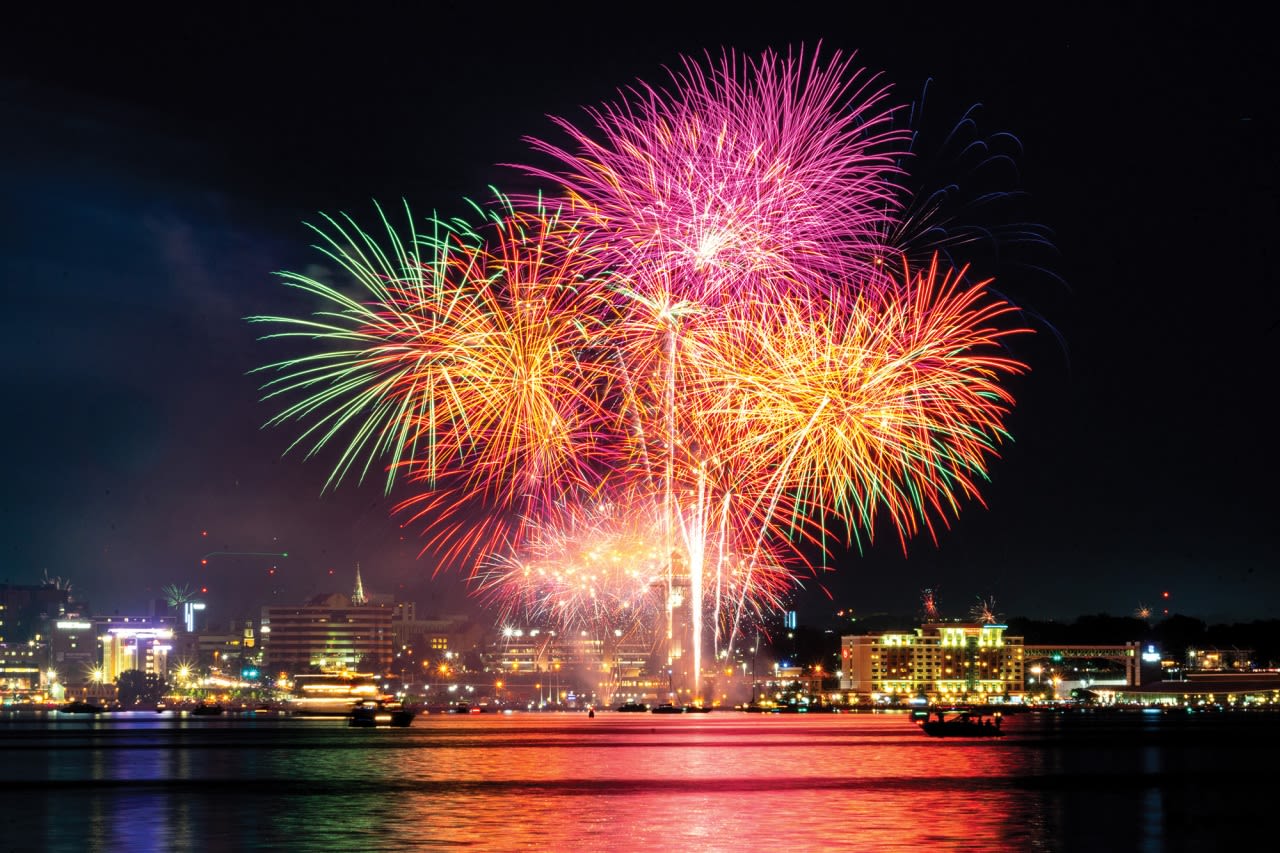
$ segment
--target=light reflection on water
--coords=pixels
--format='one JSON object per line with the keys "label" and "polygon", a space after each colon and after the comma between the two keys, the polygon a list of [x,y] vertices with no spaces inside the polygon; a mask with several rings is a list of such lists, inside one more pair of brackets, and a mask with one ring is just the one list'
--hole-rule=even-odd
{"label": "light reflection on water", "polygon": [[1210,849],[1232,836],[1232,817],[1263,806],[1269,785],[1256,767],[1255,752],[1276,744],[1274,719],[1236,720],[1009,718],[1004,739],[972,741],[927,739],[902,715],[758,716],[727,712],[689,717],[602,713],[592,721],[579,714],[431,716],[405,729],[350,730],[340,721],[197,719],[125,714],[89,720],[0,721],[0,785],[5,803],[1,849],[91,850],[280,849],[681,850],[1136,849]]}

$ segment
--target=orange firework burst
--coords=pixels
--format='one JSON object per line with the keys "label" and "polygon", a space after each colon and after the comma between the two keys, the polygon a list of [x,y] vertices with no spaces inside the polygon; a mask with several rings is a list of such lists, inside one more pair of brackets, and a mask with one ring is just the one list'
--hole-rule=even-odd
{"label": "orange firework burst", "polygon": [[398,473],[428,489],[400,507],[440,530],[460,557],[496,531],[491,518],[471,532],[458,535],[471,524],[455,520],[456,512],[475,503],[520,515],[520,504],[553,500],[596,479],[591,469],[600,462],[599,428],[612,369],[592,362],[590,342],[610,304],[601,282],[580,273],[591,250],[585,231],[545,210],[517,211],[499,196],[500,208],[482,232],[432,219],[433,233],[423,236],[411,227],[406,241],[388,223],[384,240],[330,218],[324,251],[364,290],[363,299],[310,277],[284,273],[289,283],[322,298],[333,307],[305,320],[259,316],[251,320],[285,324],[290,329],[272,336],[331,340],[334,348],[269,366],[284,375],[267,383],[268,397],[300,392],[311,394],[272,420],[309,419],[313,422],[294,444],[313,439],[312,453],[344,430],[352,435],[329,478],[332,485],[356,469],[362,478],[379,455],[387,458],[387,489]]}
{"label": "orange firework burst", "polygon": [[978,497],[974,478],[985,477],[986,461],[1005,435],[1002,421],[1013,401],[999,380],[1026,368],[1001,352],[1004,339],[1023,330],[999,329],[999,318],[1014,309],[1006,303],[986,297],[986,283],[962,287],[960,274],[941,273],[936,260],[925,272],[912,275],[905,269],[902,285],[845,306],[778,305],[771,323],[749,318],[736,322],[734,347],[709,351],[718,358],[715,420],[731,425],[740,433],[732,452],[753,466],[742,476],[759,494],[778,489],[790,495],[798,522],[816,522],[819,536],[827,529],[821,519],[834,517],[844,523],[847,540],[873,536],[878,512],[883,509],[904,542],[923,526],[933,535],[933,517],[956,511],[961,497]]}

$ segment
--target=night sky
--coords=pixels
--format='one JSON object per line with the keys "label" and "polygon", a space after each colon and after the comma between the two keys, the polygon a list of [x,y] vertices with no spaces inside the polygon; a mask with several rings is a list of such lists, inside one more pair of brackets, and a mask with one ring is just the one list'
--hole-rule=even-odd
{"label": "night sky", "polygon": [[430,579],[435,563],[393,518],[379,481],[321,494],[333,458],[281,457],[294,432],[260,428],[275,409],[261,402],[251,369],[286,355],[242,319],[250,314],[306,314],[313,307],[271,275],[317,262],[304,221],[343,210],[370,222],[373,199],[460,214],[463,198],[532,188],[508,163],[533,160],[522,135],[554,136],[548,113],[585,121],[578,107],[600,103],[637,78],[658,82],[683,53],[817,44],[857,53],[857,65],[882,73],[901,103],[924,100],[924,121],[940,138],[972,106],[980,134],[1011,133],[1023,145],[1012,189],[1026,190],[1018,211],[1051,231],[1053,251],[977,251],[1038,333],[1015,346],[1032,371],[1014,382],[1013,443],[991,464],[985,507],[970,502],[935,543],[915,539],[906,558],[890,535],[860,555],[843,555],[795,601],[805,619],[836,610],[912,612],[923,587],[936,587],[944,614],[963,615],[979,596],[994,596],[1003,615],[1060,618],[1095,612],[1129,614],[1140,602],[1213,621],[1274,617],[1280,597],[1275,422],[1280,315],[1275,278],[1277,137],[1274,59],[1259,21],[1200,17],[1035,17],[1048,13],[939,11],[900,3],[887,10],[791,15],[794,4],[775,4],[768,17],[638,5],[625,19],[531,3],[521,15],[442,4],[430,15],[367,3],[320,15],[310,9],[117,12],[42,18],[10,13],[0,37],[0,259],[7,309],[2,313],[6,458],[0,580],[33,584],[45,573],[69,579],[98,612],[142,613],[163,584],[206,585],[214,619],[349,586],[358,561],[369,590],[410,593],[428,614],[470,605],[457,573]]}

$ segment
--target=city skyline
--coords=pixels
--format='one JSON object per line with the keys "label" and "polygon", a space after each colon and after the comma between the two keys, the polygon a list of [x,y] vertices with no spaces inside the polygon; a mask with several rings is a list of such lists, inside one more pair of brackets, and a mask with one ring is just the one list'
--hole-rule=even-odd
{"label": "city skyline", "polygon": [[[608,44],[586,41],[582,21],[509,21],[480,32],[464,12],[433,18],[449,36],[432,51],[384,50],[376,68],[345,58],[312,64],[292,59],[286,45],[334,37],[337,19],[300,21],[280,12],[208,23],[175,19],[170,43],[130,35],[123,21],[103,39],[86,21],[58,30],[34,20],[28,44],[4,59],[1,107],[20,131],[1,143],[11,203],[5,260],[13,308],[5,319],[16,436],[1,580],[32,584],[45,572],[70,579],[102,611],[138,606],[130,591],[187,583],[290,603],[309,593],[343,590],[358,561],[369,587],[451,607],[472,606],[457,572],[435,578],[413,530],[401,529],[377,478],[320,495],[329,467],[283,451],[293,436],[259,427],[273,414],[248,371],[271,358],[244,316],[300,309],[270,273],[307,267],[315,211],[369,218],[372,199],[453,213],[492,183],[509,192],[526,187],[519,171],[494,165],[523,159],[522,135],[550,132],[544,113],[574,116],[638,78],[657,81],[680,54],[812,44],[856,52],[856,64],[882,73],[899,100],[916,101],[930,79],[925,120],[950,129],[974,103],[981,137],[1005,131],[1020,139],[1017,180],[1032,220],[1052,231],[1056,254],[1029,259],[1050,271],[995,265],[996,286],[1026,309],[1037,336],[1014,349],[1032,372],[1014,382],[1013,442],[990,465],[992,480],[933,543],[918,536],[905,560],[892,536],[882,534],[864,555],[840,555],[794,604],[802,612],[911,609],[921,587],[939,588],[945,611],[993,595],[1006,614],[1059,617],[1102,611],[1123,614],[1170,591],[1169,610],[1219,622],[1270,616],[1277,599],[1275,509],[1261,398],[1275,369],[1276,294],[1265,290],[1264,243],[1274,223],[1274,116],[1264,111],[1261,59],[1231,42],[1231,22],[1121,20],[1106,34],[1083,23],[988,17],[916,21],[907,38],[907,14],[877,13],[874,39],[828,19],[767,26],[706,20],[658,38],[643,26]],[[558,49],[515,55],[527,26]],[[227,38],[241,47],[234,64],[221,53]],[[885,33],[917,48],[907,55]]]}

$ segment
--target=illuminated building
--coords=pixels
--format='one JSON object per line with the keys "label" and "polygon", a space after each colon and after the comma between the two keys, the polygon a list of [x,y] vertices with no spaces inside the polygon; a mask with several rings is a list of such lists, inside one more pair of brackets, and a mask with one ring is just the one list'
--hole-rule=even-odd
{"label": "illuminated building", "polygon": [[60,619],[53,622],[49,635],[50,653],[49,666],[62,674],[63,682],[70,685],[84,684],[90,680],[90,674],[100,663],[99,641],[99,628],[104,626],[100,619],[97,623],[87,619]]}
{"label": "illuminated building", "polygon": [[1280,706],[1280,673],[1271,672],[1213,672],[1189,673],[1177,680],[1146,683],[1140,686],[1103,687],[1096,690],[1102,703],[1156,705],[1195,708],[1201,707],[1274,709]]}
{"label": "illuminated building", "polygon": [[392,608],[373,605],[352,605],[352,597],[335,594],[320,597],[303,606],[264,608],[261,629],[265,668],[272,673],[298,673],[310,671],[337,672],[358,670],[385,673],[391,669],[393,652]]}
{"label": "illuminated building", "polygon": [[[399,655],[406,655],[423,662],[434,662],[471,658],[475,667],[479,668],[479,653],[483,648],[487,632],[485,625],[469,614],[444,615],[438,618],[417,618],[414,603],[401,602],[394,605],[392,626],[396,650],[400,650]],[[401,614],[411,616],[415,618],[401,618]],[[472,652],[478,653],[472,658]]]}
{"label": "illuminated building", "polygon": [[621,630],[604,637],[584,630],[562,631],[507,626],[501,630],[488,655],[491,666],[505,673],[520,674],[549,674],[561,684],[598,697],[601,702],[607,704],[623,701],[655,701],[669,694],[671,678],[665,673],[660,675],[646,674],[653,641],[646,637],[625,635]]}
{"label": "illuminated building", "polygon": [[6,703],[13,699],[25,700],[40,688],[42,677],[42,663],[45,658],[47,651],[43,644],[34,641],[19,643],[0,643],[0,692]]}
{"label": "illuminated building", "polygon": [[1202,672],[1247,672],[1253,669],[1254,649],[1187,648],[1186,653],[1186,668],[1189,673]]}
{"label": "illuminated building", "polygon": [[995,624],[942,622],[925,624],[911,632],[889,632],[872,635],[842,636],[842,689],[869,700],[908,701],[922,697],[932,702],[996,702],[1021,701],[1024,691],[1024,651],[1022,637],[1005,637],[1006,625]]}
{"label": "illuminated building", "polygon": [[235,667],[244,656],[243,635],[237,632],[223,633],[204,632],[194,635],[189,635],[184,653],[188,660],[193,661],[198,666],[224,670]]}
{"label": "illuminated building", "polygon": [[122,672],[135,669],[165,678],[167,670],[168,657],[173,648],[174,630],[169,620],[126,619],[108,621],[101,636],[103,681],[114,682]]}

